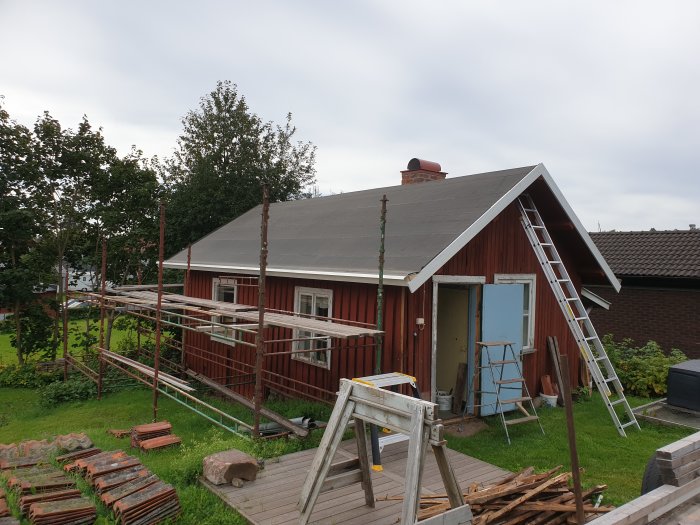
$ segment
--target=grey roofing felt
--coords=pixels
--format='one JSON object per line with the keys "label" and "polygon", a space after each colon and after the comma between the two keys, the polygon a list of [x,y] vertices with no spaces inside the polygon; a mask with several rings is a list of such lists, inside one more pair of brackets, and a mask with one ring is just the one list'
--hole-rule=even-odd
{"label": "grey roofing felt", "polygon": [[[452,178],[440,181],[373,189],[317,198],[272,204],[270,208],[268,267],[272,270],[295,270],[378,274],[380,199],[384,193],[388,199],[386,234],[385,274],[403,276],[419,271],[480,217],[535,167],[531,166],[488,173]],[[261,207],[258,206],[203,238],[192,245],[191,266],[204,265],[220,268],[248,267],[259,268]],[[168,260],[166,265],[186,265],[188,253],[184,250]]]}

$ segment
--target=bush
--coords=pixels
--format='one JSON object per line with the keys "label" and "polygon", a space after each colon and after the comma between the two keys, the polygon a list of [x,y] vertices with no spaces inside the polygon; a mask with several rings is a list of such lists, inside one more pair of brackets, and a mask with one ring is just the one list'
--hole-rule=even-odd
{"label": "bush", "polygon": [[39,390],[39,404],[45,408],[51,408],[61,403],[88,399],[96,396],[96,387],[93,382],[79,379],[70,379],[67,381],[57,381],[45,386]]}
{"label": "bush", "polygon": [[672,349],[668,355],[664,354],[661,348],[656,342],[652,341],[641,347],[633,347],[633,340],[626,339],[619,343],[615,342],[611,335],[606,335],[603,339],[604,346],[621,382],[628,393],[645,397],[666,395],[667,389],[667,381],[669,368],[688,359],[680,350]]}
{"label": "bush", "polygon": [[37,371],[34,364],[26,364],[22,366],[16,365],[9,365],[4,367],[0,367],[0,387],[25,388],[37,388],[46,385],[59,379],[63,371],[47,372],[41,372]]}

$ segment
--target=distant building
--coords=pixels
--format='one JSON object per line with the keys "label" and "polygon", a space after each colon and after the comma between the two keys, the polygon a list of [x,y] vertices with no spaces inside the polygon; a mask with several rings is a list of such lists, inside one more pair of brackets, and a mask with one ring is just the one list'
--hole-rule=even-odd
{"label": "distant building", "polygon": [[617,341],[628,337],[641,345],[652,339],[665,349],[678,348],[692,358],[700,358],[700,230],[691,225],[690,230],[610,232],[590,233],[591,237],[622,284],[619,295],[611,287],[588,285],[595,293],[612,303],[609,310],[595,309],[590,315],[600,334],[612,333]]}

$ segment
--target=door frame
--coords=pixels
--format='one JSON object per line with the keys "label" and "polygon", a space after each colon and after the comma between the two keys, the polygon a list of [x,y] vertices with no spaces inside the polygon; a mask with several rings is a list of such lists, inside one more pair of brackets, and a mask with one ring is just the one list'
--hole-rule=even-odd
{"label": "door frame", "polygon": [[[438,303],[438,291],[439,285],[449,283],[471,285],[479,284],[481,285],[486,284],[486,280],[485,276],[451,275],[435,275],[431,278],[433,282],[432,297],[431,348],[431,381],[430,390],[431,394],[430,398],[431,402],[436,403],[437,357],[437,325]],[[469,322],[468,318],[465,322]]]}

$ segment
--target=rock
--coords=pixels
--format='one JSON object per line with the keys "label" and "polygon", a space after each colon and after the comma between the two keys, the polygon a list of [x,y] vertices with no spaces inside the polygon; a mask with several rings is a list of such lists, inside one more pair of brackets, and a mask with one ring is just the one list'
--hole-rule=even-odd
{"label": "rock", "polygon": [[8,460],[15,459],[19,457],[19,448],[17,444],[12,443],[8,445],[0,444],[0,460]]}
{"label": "rock", "polygon": [[236,488],[240,488],[243,486],[244,482],[241,478],[234,477],[231,481],[231,485]]}
{"label": "rock", "polygon": [[62,451],[70,452],[87,449],[93,447],[93,443],[89,437],[84,433],[69,433],[71,434],[57,436],[54,441],[55,446]]}
{"label": "rock", "polygon": [[203,461],[203,476],[210,482],[216,485],[227,484],[232,482],[233,478],[238,478],[249,481],[255,480],[258,472],[258,464],[255,458],[238,450],[234,449],[227,451],[221,452],[205,457]]}

